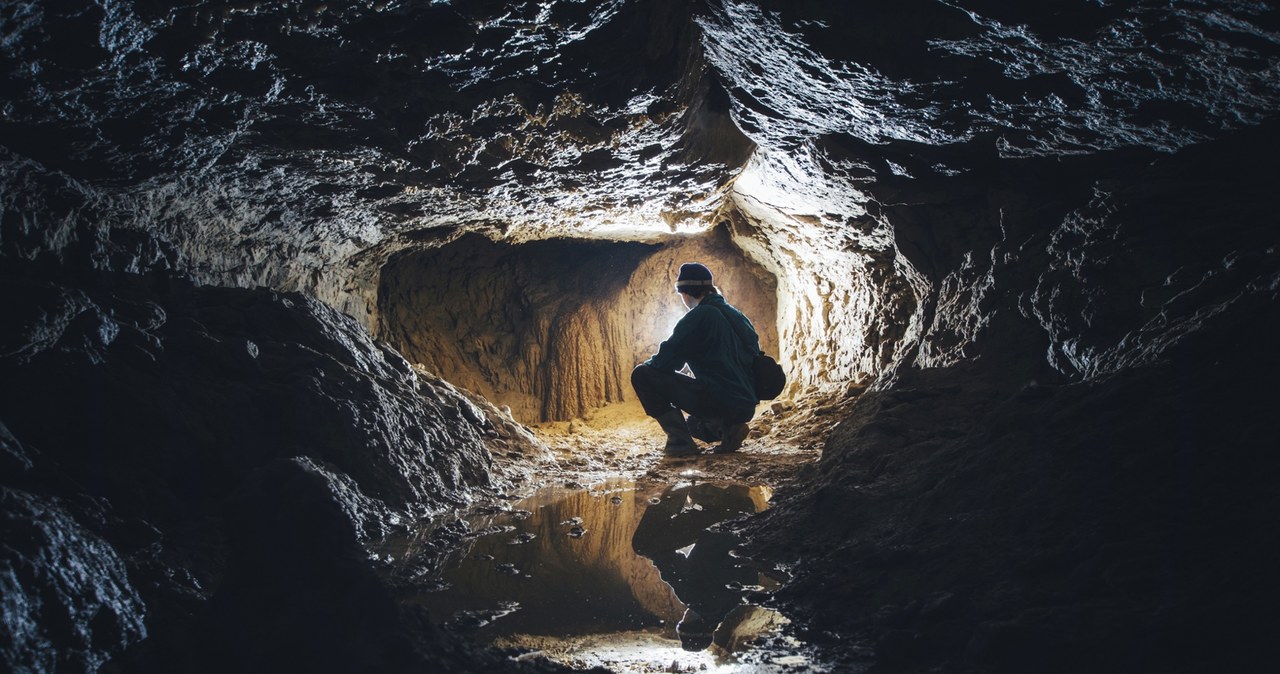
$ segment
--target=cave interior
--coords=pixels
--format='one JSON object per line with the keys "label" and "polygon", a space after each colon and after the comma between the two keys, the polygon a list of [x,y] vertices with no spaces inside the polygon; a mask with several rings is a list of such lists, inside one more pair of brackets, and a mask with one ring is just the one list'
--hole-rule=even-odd
{"label": "cave interior", "polygon": [[[1280,563],[1279,419],[1280,333],[1280,9],[1249,0],[817,3],[809,0],[370,0],[194,3],[13,1],[0,12],[0,502],[0,663],[10,672],[445,671],[630,671],[489,646],[405,597],[450,569],[482,532],[464,513],[518,516],[511,503],[548,484],[580,500],[626,478],[627,560],[598,582],[653,575],[644,514],[651,488],[683,498],[738,499],[702,546],[777,572],[777,586],[743,600],[737,620],[784,633],[749,654],[714,661],[723,671],[974,672],[1270,672]],[[658,425],[641,414],[628,378],[685,312],[671,285],[681,263],[703,261],[789,375],[783,395],[761,403],[742,451],[664,459]],[[604,545],[605,519],[578,518],[572,537]],[[676,599],[635,594],[654,616],[679,616]]]}

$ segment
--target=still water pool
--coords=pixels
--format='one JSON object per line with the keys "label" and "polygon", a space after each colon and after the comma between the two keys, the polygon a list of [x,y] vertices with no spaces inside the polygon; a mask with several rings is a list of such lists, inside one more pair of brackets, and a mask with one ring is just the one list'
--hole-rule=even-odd
{"label": "still water pool", "polygon": [[737,540],[730,534],[714,530],[717,523],[766,509],[770,495],[768,487],[690,482],[645,490],[630,480],[611,480],[587,488],[577,485],[547,487],[501,511],[467,515],[464,540],[440,565],[440,573],[418,584],[408,600],[427,607],[435,620],[447,628],[516,652],[547,656],[573,666],[606,666],[618,671],[797,671],[822,671],[801,654],[801,645],[779,634],[786,618],[758,605],[778,583],[733,553]]}

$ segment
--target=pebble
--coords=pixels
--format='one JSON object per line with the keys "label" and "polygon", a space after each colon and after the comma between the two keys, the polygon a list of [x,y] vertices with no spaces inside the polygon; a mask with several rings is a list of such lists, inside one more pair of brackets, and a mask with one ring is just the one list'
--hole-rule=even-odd
{"label": "pebble", "polygon": [[514,545],[527,543],[536,538],[536,534],[529,532],[522,532],[515,537],[510,543]]}
{"label": "pebble", "polygon": [[624,501],[620,496],[614,495],[616,496],[611,497],[610,502],[614,505],[619,505]]}
{"label": "pebble", "polygon": [[585,534],[587,530],[583,527],[579,525],[575,525],[570,528],[568,532],[568,536],[576,538],[580,538]]}
{"label": "pebble", "polygon": [[512,575],[519,575],[520,571],[512,563],[502,563],[497,566],[497,570],[501,573]]}
{"label": "pebble", "polygon": [[576,516],[562,522],[561,521],[561,525],[568,526],[581,525],[583,521],[581,517],[576,517]]}

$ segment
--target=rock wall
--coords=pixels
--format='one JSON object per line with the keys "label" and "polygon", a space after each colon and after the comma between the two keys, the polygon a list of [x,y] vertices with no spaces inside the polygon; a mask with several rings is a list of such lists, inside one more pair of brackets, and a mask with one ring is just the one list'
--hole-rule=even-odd
{"label": "rock wall", "polygon": [[[1,276],[4,323],[0,351],[5,546],[0,571],[5,593],[3,662],[13,671],[96,671],[110,661],[140,671],[170,671],[181,662],[201,671],[245,670],[308,661],[323,669],[372,666],[417,669],[432,658],[431,632],[400,632],[401,615],[379,587],[361,546],[399,524],[465,502],[496,479],[490,450],[536,456],[540,449],[443,381],[418,374],[391,348],[373,341],[355,321],[304,295],[199,286],[161,271],[116,274],[14,263]],[[346,581],[367,585],[367,596],[346,596],[344,611],[319,610]],[[359,615],[375,616],[388,631],[355,625]],[[344,634],[342,640],[321,637],[326,629]],[[273,626],[254,633],[253,624]]]}
{"label": "rock wall", "polygon": [[752,318],[765,349],[775,354],[779,340],[774,325],[776,289],[768,273],[742,257],[722,229],[709,236],[679,239],[663,245],[590,241],[551,240],[512,245],[471,236],[433,248],[394,257],[381,274],[378,333],[411,359],[452,382],[510,408],[515,418],[529,422],[577,418],[605,404],[633,399],[629,378],[631,369],[655,352],[685,310],[672,287],[682,262],[702,260],[710,265],[726,298]]}
{"label": "rock wall", "polygon": [[[733,212],[734,231],[745,250],[777,279],[778,325],[781,361],[787,368],[791,392],[842,393],[850,383],[862,384],[887,373],[904,359],[920,337],[921,303],[928,293],[928,286],[910,264],[893,249],[865,248],[839,224],[833,224],[817,217],[793,214],[739,197],[740,209]],[[862,215],[862,222],[873,223],[872,218]]]}
{"label": "rock wall", "polygon": [[[0,659],[8,671],[95,671],[126,647],[147,636],[147,608],[129,578],[127,568],[117,549],[77,521],[77,515],[100,522],[103,514],[98,504],[69,504],[55,496],[39,495],[6,486],[0,490],[1,526],[6,546],[0,582],[4,603],[0,624],[5,644]],[[6,470],[17,473],[31,468],[33,462],[24,447],[0,425],[0,442],[4,443]]]}
{"label": "rock wall", "polygon": [[[1272,535],[1280,510],[1262,476],[1276,472],[1273,382],[1280,366],[1268,341],[1280,322],[1280,254],[1274,229],[1275,197],[1263,187],[1277,177],[1263,160],[1280,149],[1280,130],[1269,125],[1213,143],[1188,147],[1170,156],[1124,151],[1101,158],[1014,162],[981,176],[910,184],[911,204],[887,180],[877,192],[900,251],[922,278],[921,340],[890,374],[893,383],[863,395],[828,438],[820,463],[804,480],[815,488],[757,522],[759,552],[793,565],[796,577],[782,595],[816,627],[856,638],[874,656],[858,662],[885,671],[1093,671],[1255,669],[1267,659],[1262,633],[1277,589],[1262,570],[1280,562],[1280,541]],[[964,237],[938,235],[939,221],[955,222]]]}
{"label": "rock wall", "polygon": [[346,7],[94,5],[87,8],[29,3],[1,17],[0,67],[9,85],[0,158],[3,246],[27,238],[25,249],[58,250],[75,231],[114,227],[149,233],[179,252],[185,272],[203,283],[307,292],[364,321],[376,302],[377,272],[390,255],[409,246],[423,232],[464,229],[525,239],[575,235],[604,225],[655,232],[696,228],[716,212],[724,169],[742,162],[752,145],[730,120],[727,97],[703,58],[690,3],[644,0],[601,5],[463,2],[450,4],[358,3]]}

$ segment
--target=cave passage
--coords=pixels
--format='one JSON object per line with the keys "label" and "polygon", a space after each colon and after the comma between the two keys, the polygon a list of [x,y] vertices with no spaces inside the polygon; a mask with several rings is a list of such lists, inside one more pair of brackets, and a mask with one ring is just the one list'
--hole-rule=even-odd
{"label": "cave passage", "polygon": [[382,270],[378,296],[377,335],[394,345],[405,357],[453,383],[508,408],[515,421],[535,423],[579,418],[605,405],[634,400],[629,381],[630,369],[656,351],[685,310],[672,288],[680,263],[699,260],[709,266],[727,299],[752,319],[766,351],[777,354],[777,280],[733,245],[722,227],[703,235],[675,237],[664,243],[553,239],[511,245],[472,234],[435,248],[416,249],[393,256]]}
{"label": "cave passage", "polygon": [[[1243,0],[792,2],[786,0],[191,2],[6,2],[0,20],[0,672],[318,672],[562,674],[564,665],[622,671],[1130,674],[1274,671],[1280,560],[1280,348],[1280,3]],[[702,261],[788,373],[784,395],[759,406],[741,452],[664,457],[662,430],[634,401],[628,373],[654,352],[686,310],[672,287],[680,263]],[[735,650],[735,642],[781,621],[762,601],[792,620],[763,639],[807,642]],[[714,636],[735,661],[714,661],[711,647],[670,664]],[[777,489],[767,511],[749,498],[751,484]],[[747,557],[784,582],[774,593]],[[689,609],[700,614],[694,630],[673,631]]]}
{"label": "cave passage", "polygon": [[[749,456],[721,457],[714,466],[696,467],[660,459],[661,431],[644,415],[630,387],[630,370],[655,352],[687,309],[672,288],[681,263],[698,261],[710,266],[725,297],[753,321],[765,351],[780,355],[778,277],[737,246],[726,225],[702,233],[649,241],[553,239],[514,243],[474,234],[393,255],[380,272],[374,330],[414,364],[501,407],[514,420],[531,426],[558,461],[546,485],[517,503],[481,506],[467,514],[424,523],[384,550],[400,569],[411,569],[437,535],[451,540],[437,570],[401,583],[402,601],[423,606],[441,627],[514,652],[539,653],[572,667],[604,666],[618,672],[659,670],[675,663],[688,670],[727,671],[768,658],[805,665],[802,645],[782,635],[787,618],[760,605],[780,581],[733,554],[739,540],[715,525],[764,510],[777,477],[811,458],[792,437],[766,437],[781,413],[775,405],[761,405]],[[656,479],[654,471],[671,473],[675,480]]]}

